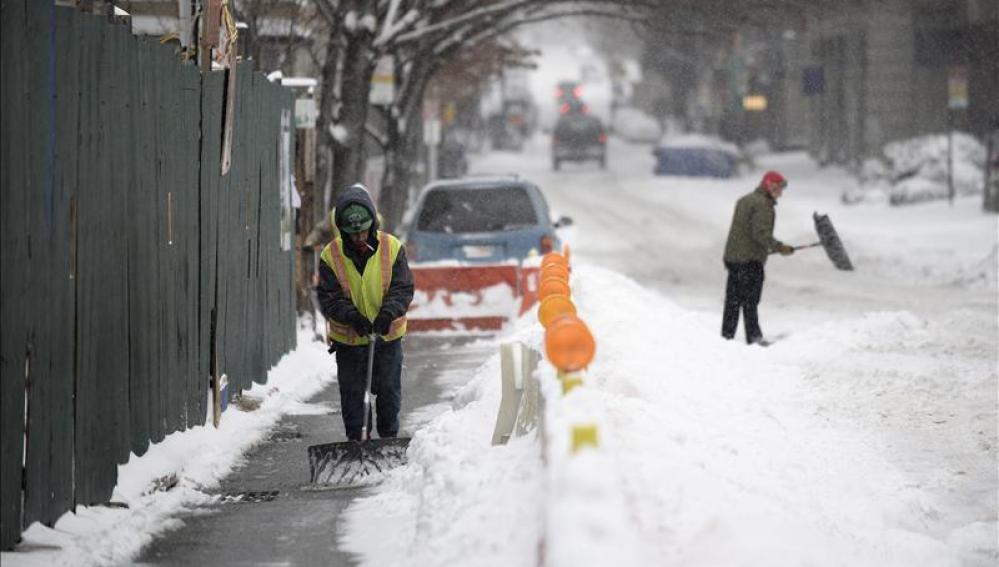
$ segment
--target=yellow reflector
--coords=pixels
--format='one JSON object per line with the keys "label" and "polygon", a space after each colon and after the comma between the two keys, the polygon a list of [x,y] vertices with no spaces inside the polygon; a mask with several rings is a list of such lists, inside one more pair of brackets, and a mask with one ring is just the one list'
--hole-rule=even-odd
{"label": "yellow reflector", "polygon": [[572,453],[576,453],[581,449],[585,447],[598,447],[597,425],[593,424],[587,424],[585,425],[577,425],[573,426],[571,439],[572,443],[571,449]]}

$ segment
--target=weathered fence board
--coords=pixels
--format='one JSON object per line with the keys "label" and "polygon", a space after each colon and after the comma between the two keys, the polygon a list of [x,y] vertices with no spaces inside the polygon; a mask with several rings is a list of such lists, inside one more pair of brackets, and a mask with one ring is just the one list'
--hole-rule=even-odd
{"label": "weathered fence board", "polygon": [[25,383],[24,379],[29,316],[29,304],[21,299],[30,283],[27,220],[24,213],[28,206],[25,180],[31,173],[26,166],[26,148],[19,134],[27,129],[25,112],[26,106],[22,88],[25,78],[25,61],[21,54],[26,41],[25,34],[26,7],[23,2],[4,1],[0,10],[0,77],[0,91],[4,113],[4,124],[0,131],[0,178],[3,190],[0,196],[0,260],[4,269],[0,269],[0,288],[4,291],[0,305],[0,370],[2,394],[0,398],[0,510],[0,541],[5,549],[14,543],[20,532],[21,512],[22,465]]}

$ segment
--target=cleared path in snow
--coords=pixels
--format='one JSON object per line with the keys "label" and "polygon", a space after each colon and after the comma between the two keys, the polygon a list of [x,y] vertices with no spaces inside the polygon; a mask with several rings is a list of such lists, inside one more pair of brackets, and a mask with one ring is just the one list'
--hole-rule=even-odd
{"label": "cleared path in snow", "polygon": [[[306,414],[285,416],[266,441],[245,456],[245,464],[225,479],[217,493],[224,497],[207,507],[190,510],[178,519],[183,525],[156,540],[145,549],[137,561],[141,564],[196,565],[307,565],[346,566],[355,563],[350,554],[340,549],[335,536],[342,511],[364,491],[360,489],[314,491],[307,486],[309,473],[306,449],[309,445],[345,438],[339,411],[339,396],[336,382],[311,399]],[[407,434],[442,411],[456,379],[468,377],[496,349],[489,342],[470,344],[472,340],[417,336],[407,338],[403,384],[402,433]]]}

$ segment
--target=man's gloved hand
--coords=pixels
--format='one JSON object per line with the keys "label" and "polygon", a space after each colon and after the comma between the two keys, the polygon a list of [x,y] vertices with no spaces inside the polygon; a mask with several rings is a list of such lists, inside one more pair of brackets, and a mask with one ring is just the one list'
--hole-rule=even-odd
{"label": "man's gloved hand", "polygon": [[375,332],[381,335],[387,335],[390,329],[392,319],[390,315],[382,311],[377,316],[374,321],[373,328]]}
{"label": "man's gloved hand", "polygon": [[781,255],[786,256],[792,255],[794,252],[794,247],[784,244],[778,246],[777,250]]}
{"label": "man's gloved hand", "polygon": [[371,334],[372,328],[371,322],[362,314],[357,310],[351,312],[348,323],[360,336],[367,336]]}

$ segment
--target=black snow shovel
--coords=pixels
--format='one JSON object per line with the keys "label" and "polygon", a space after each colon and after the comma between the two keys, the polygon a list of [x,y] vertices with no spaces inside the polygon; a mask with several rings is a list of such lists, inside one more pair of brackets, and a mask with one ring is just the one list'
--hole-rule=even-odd
{"label": "black snow shovel", "polygon": [[406,463],[406,451],[411,438],[391,438],[372,440],[370,434],[371,389],[375,346],[377,335],[372,334],[369,339],[364,408],[361,435],[361,441],[348,441],[308,446],[311,483],[331,488],[347,488],[366,485],[373,480],[377,480],[380,475]]}
{"label": "black snow shovel", "polygon": [[838,235],[827,215],[819,215],[816,211],[813,215],[816,231],[821,241],[806,245],[793,247],[796,250],[822,246],[835,267],[840,270],[851,271],[854,269]]}

